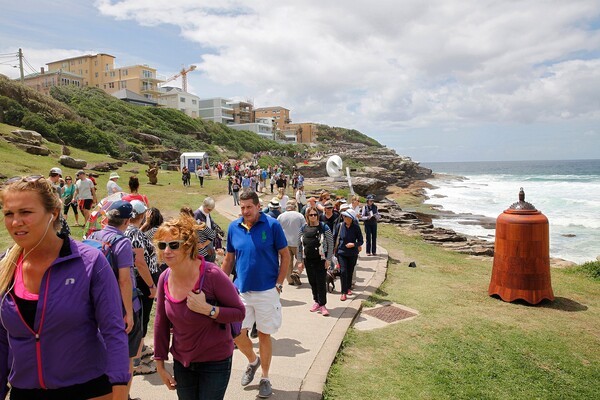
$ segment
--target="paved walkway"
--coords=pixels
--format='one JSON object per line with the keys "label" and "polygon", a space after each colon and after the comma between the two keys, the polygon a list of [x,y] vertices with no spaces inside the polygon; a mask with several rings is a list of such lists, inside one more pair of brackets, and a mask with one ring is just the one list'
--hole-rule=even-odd
{"label": "paved walkway", "polygon": [[[273,389],[273,399],[321,399],[326,377],[347,330],[358,313],[362,302],[381,285],[384,279],[388,256],[384,248],[378,248],[378,257],[366,257],[364,251],[360,256],[357,267],[357,283],[355,293],[344,302],[340,301],[340,279],[336,280],[336,289],[333,294],[328,294],[327,306],[331,314],[328,318],[308,310],[313,303],[311,291],[305,274],[302,275],[302,286],[290,286],[285,283],[281,299],[283,310],[283,323],[278,333],[273,336],[273,357],[270,370],[270,378]],[[241,386],[240,381],[248,360],[236,349],[233,358],[233,366],[230,380],[225,399],[257,399],[260,368],[252,384],[245,387]],[[139,397],[143,400],[177,399],[176,392],[167,390],[156,374],[134,377],[131,393],[131,397]],[[232,220],[238,216],[239,207],[234,208],[232,198],[227,196],[217,200],[216,211]],[[255,350],[258,351],[258,340],[254,338]],[[147,339],[148,344],[152,344],[152,338]],[[167,367],[172,370],[170,362]]]}

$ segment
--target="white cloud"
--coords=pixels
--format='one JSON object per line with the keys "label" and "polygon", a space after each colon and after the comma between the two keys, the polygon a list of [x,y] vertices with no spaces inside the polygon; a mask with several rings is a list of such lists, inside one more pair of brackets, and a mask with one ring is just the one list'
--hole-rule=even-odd
{"label": "white cloud", "polygon": [[[199,55],[198,66],[204,77],[222,84],[245,86],[260,105],[280,104],[292,109],[296,115],[328,123],[357,125],[365,118],[378,127],[446,125],[502,121],[534,122],[578,118],[598,118],[599,67],[600,33],[584,27],[600,14],[600,5],[596,1],[482,2],[435,1],[319,2],[306,0],[285,4],[262,1],[226,1],[217,3],[191,0],[156,1],[128,0],[117,1],[103,0],[96,3],[103,14],[119,19],[132,19],[143,25],[173,24],[180,27],[182,36],[212,49],[211,53]],[[588,59],[577,59],[573,54],[586,55]]]}

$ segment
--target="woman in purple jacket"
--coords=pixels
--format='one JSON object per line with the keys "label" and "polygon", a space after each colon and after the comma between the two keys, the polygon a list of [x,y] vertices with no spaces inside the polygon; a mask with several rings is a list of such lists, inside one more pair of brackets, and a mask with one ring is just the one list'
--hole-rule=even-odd
{"label": "woman in purple jacket", "polygon": [[40,176],[12,177],[1,186],[0,197],[5,227],[15,243],[0,261],[0,399],[4,399],[8,391],[7,381],[11,383],[10,399],[127,399],[127,383],[130,377],[126,334],[121,312],[121,303],[117,281],[104,255],[91,247],[59,235],[61,203],[47,180]]}
{"label": "woman in purple jacket", "polygon": [[[182,215],[161,225],[155,233],[154,240],[159,260],[165,262],[169,268],[162,273],[158,285],[156,313],[154,328],[155,358],[158,372],[165,385],[171,390],[176,390],[180,400],[223,399],[226,391],[231,371],[232,357],[234,346],[230,323],[244,320],[245,308],[233,284],[218,266],[204,260],[201,256],[197,256],[198,226],[193,217]],[[164,362],[168,357],[171,326],[173,339],[171,349],[174,360],[174,377],[165,369]]]}

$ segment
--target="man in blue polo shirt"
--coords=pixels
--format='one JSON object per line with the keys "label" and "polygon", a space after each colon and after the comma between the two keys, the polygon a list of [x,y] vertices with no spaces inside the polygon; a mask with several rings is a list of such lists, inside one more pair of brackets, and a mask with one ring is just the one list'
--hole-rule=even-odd
{"label": "man in blue polo shirt", "polygon": [[[283,288],[282,284],[285,278],[290,256],[285,235],[281,226],[277,220],[262,213],[258,196],[254,191],[246,190],[240,196],[241,217],[230,224],[227,239],[227,253],[222,265],[223,271],[229,275],[235,264],[237,276],[234,283],[239,290],[241,298],[246,308],[246,316],[242,324],[242,332],[235,340],[237,347],[248,359],[249,363],[242,378],[242,386],[248,385],[253,379],[257,368],[262,365],[262,375],[259,386],[259,397],[265,398],[273,394],[268,374],[272,356],[272,348],[271,335],[277,332],[281,324],[282,317],[279,296]],[[255,322],[258,332],[260,358],[255,354],[252,343],[247,334]]]}

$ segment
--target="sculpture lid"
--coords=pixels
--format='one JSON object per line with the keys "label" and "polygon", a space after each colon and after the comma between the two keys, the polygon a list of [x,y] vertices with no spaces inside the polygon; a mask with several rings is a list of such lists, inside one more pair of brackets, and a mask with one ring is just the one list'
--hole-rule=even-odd
{"label": "sculpture lid", "polygon": [[512,204],[505,212],[519,214],[521,213],[526,214],[539,213],[535,206],[530,203],[525,201],[525,194],[523,189],[521,186],[519,193],[519,201]]}

